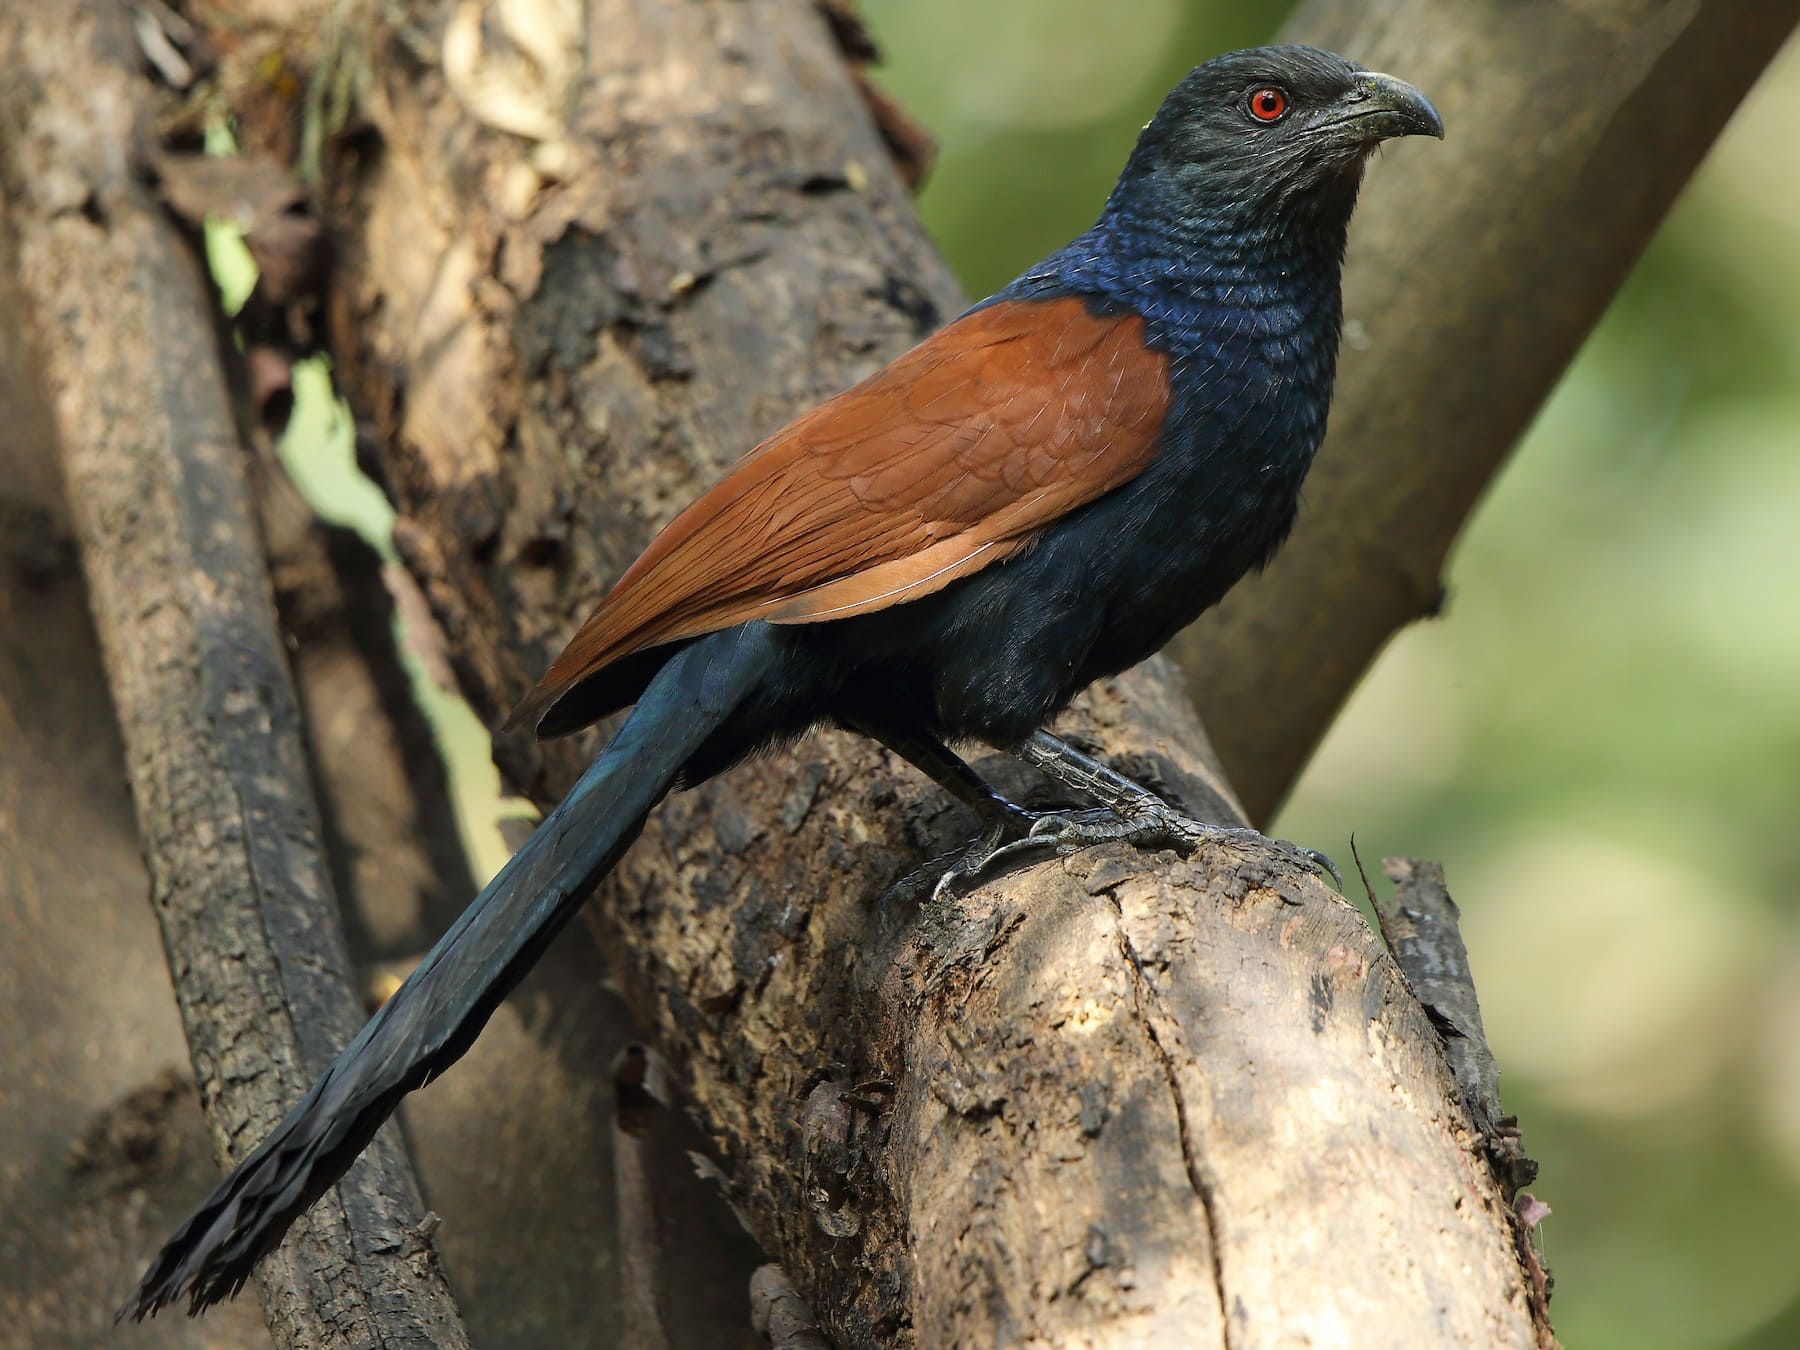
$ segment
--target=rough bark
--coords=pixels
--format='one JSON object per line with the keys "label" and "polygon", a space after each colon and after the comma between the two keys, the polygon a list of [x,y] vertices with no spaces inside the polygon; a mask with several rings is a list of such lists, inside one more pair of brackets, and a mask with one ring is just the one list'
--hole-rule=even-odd
{"label": "rough bark", "polygon": [[[0,61],[9,73],[3,132],[5,184],[15,212],[21,288],[37,320],[73,518],[125,749],[155,907],[219,1156],[240,1156],[274,1121],[359,1021],[319,836],[293,688],[277,626],[206,291],[196,260],[137,173],[139,123],[154,106],[122,8],[9,9],[0,25]],[[410,1169],[391,1133],[261,1269],[258,1280],[275,1340],[294,1347],[467,1344],[421,1227],[422,1210]]]}
{"label": "rough bark", "polygon": [[[37,367],[26,350],[9,237],[0,218],[0,591],[0,965],[0,1215],[0,1339],[45,1350],[78,1350],[108,1336],[112,1300],[130,1285],[150,1248],[216,1174],[156,934],[116,730],[61,493],[50,411]],[[166,1318],[125,1343],[171,1350],[235,1350],[269,1343],[256,1306],[247,1302],[205,1322]]]}
{"label": "rough bark", "polygon": [[[1500,1194],[1426,1017],[1355,911],[1314,883],[1223,852],[1186,863],[1110,851],[1012,878],[949,907],[923,906],[905,879],[926,855],[962,841],[969,822],[906,771],[852,737],[826,735],[671,802],[603,895],[596,917],[627,995],[668,1052],[721,1159],[729,1195],[826,1327],[844,1344],[1085,1343],[1172,1335],[1189,1344],[1273,1345],[1299,1329],[1361,1343],[1535,1344],[1538,1339]],[[444,625],[465,686],[484,713],[503,710],[656,525],[761,432],[867,370],[959,307],[813,6],[794,0],[601,0],[569,31],[469,26],[423,3],[325,53],[314,81],[362,72],[359,117],[332,127],[326,194],[348,247],[331,330],[341,376],[381,447],[404,552]],[[1097,691],[1074,722],[1127,769],[1162,783],[1214,818],[1236,811],[1167,665],[1155,663]],[[502,744],[503,763],[541,799],[567,784],[593,742],[544,750]],[[291,55],[312,49],[275,31],[259,40]]]}
{"label": "rough bark", "polygon": [[1231,779],[1255,821],[1268,820],[1363,673],[1394,632],[1442,606],[1444,559],[1476,502],[1629,273],[1698,162],[1800,17],[1796,0],[1314,0],[1288,24],[1289,36],[1339,50],[1419,84],[1438,102],[1450,134],[1444,146],[1396,145],[1382,157],[1353,228],[1346,292],[1347,335],[1333,416],[1293,538],[1267,573],[1245,583],[1180,639],[1175,649]]}

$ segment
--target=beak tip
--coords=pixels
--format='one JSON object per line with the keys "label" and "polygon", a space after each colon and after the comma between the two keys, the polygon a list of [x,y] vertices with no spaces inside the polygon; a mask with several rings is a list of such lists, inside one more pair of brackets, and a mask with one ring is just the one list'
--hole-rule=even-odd
{"label": "beak tip", "polygon": [[1441,140],[1445,138],[1445,127],[1441,116],[1429,98],[1413,85],[1388,75],[1372,72],[1367,77],[1375,92],[1386,101],[1389,108],[1404,120],[1407,134],[1428,136]]}

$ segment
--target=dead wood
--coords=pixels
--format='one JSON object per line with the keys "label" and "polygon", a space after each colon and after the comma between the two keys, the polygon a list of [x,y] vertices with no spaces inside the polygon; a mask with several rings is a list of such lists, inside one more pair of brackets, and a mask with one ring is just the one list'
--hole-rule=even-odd
{"label": "dead wood", "polygon": [[1460,930],[1460,913],[1449,892],[1441,863],[1397,857],[1384,860],[1384,872],[1397,888],[1391,897],[1378,896],[1362,877],[1385,941],[1419,1002],[1438,1030],[1466,1107],[1482,1131],[1489,1160],[1511,1209],[1511,1220],[1542,1342],[1550,1347],[1548,1308],[1550,1281],[1531,1234],[1550,1209],[1521,1189],[1536,1178],[1539,1166],[1525,1154],[1517,1118],[1505,1114],[1500,1103],[1498,1066],[1486,1038],[1468,954]]}

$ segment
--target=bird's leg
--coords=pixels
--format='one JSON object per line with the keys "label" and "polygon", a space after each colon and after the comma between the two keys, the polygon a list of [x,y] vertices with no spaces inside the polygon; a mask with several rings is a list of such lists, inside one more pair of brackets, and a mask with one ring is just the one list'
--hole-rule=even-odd
{"label": "bird's leg", "polygon": [[933,887],[934,898],[940,899],[980,880],[994,860],[1010,849],[1026,845],[1041,853],[1047,845],[1035,832],[1043,821],[1067,822],[1073,818],[1070,812],[1033,812],[1009,800],[938,739],[922,732],[900,732],[858,719],[843,719],[846,726],[884,745],[932,779],[976,814],[983,832],[954,863],[943,872]]}
{"label": "bird's leg", "polygon": [[982,880],[1003,862],[1067,855],[1103,842],[1122,841],[1144,848],[1174,848],[1185,853],[1206,842],[1228,842],[1265,851],[1341,882],[1336,867],[1326,855],[1265,837],[1255,830],[1207,824],[1185,816],[1153,792],[1048,733],[1039,730],[1012,753],[1101,809],[1088,811],[1031,811],[1009,800],[939,740],[925,733],[897,731],[858,719],[845,724],[894,751],[970,808],[982,823],[982,834],[934,885],[934,896],[940,899]]}
{"label": "bird's leg", "polygon": [[1227,842],[1274,854],[1322,876],[1327,874],[1342,888],[1342,878],[1329,856],[1268,837],[1253,829],[1210,824],[1187,817],[1156,794],[1041,729],[1012,751],[1016,756],[1067,787],[1106,808],[1109,817],[1097,817],[1092,813],[1046,815],[1036,820],[1026,838],[995,849],[982,863],[983,869],[1006,858],[1033,853],[1063,856],[1095,844],[1120,840],[1145,848],[1171,847],[1186,853],[1205,842]]}
{"label": "bird's leg", "polygon": [[1081,796],[1103,807],[1121,819],[1131,819],[1174,810],[1160,796],[1047,732],[1039,729],[1013,751],[1015,756]]}
{"label": "bird's leg", "polygon": [[1006,841],[1026,836],[1040,817],[1006,798],[949,748],[934,737],[922,732],[899,732],[858,719],[845,719],[845,725],[885,746],[925,774],[974,812],[983,826],[982,844],[991,849]]}

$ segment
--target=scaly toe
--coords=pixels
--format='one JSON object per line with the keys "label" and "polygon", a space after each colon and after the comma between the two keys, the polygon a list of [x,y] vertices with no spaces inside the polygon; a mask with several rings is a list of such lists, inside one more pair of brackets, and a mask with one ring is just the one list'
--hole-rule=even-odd
{"label": "scaly toe", "polygon": [[1173,847],[1186,852],[1206,843],[1228,843],[1250,852],[1273,856],[1322,878],[1329,877],[1342,890],[1342,878],[1334,862],[1324,853],[1267,836],[1251,828],[1218,826],[1192,819],[1173,810],[1161,811],[1152,809],[1135,817],[1126,838],[1140,847]]}
{"label": "scaly toe", "polygon": [[1108,810],[1055,811],[1036,816],[1023,836],[1009,839],[994,831],[977,842],[937,882],[932,895],[939,901],[964,894],[996,875],[1010,863],[1064,857],[1103,843],[1126,842],[1145,851],[1169,847],[1186,854],[1207,843],[1225,843],[1278,859],[1322,877],[1329,877],[1342,889],[1342,878],[1331,858],[1320,852],[1271,838],[1251,828],[1222,826],[1195,820],[1166,805],[1152,804],[1123,818]]}
{"label": "scaly toe", "polygon": [[1122,837],[1130,825],[1105,808],[1079,811],[1054,811],[1038,816],[1026,838],[1045,840],[1072,847],[1110,841]]}

